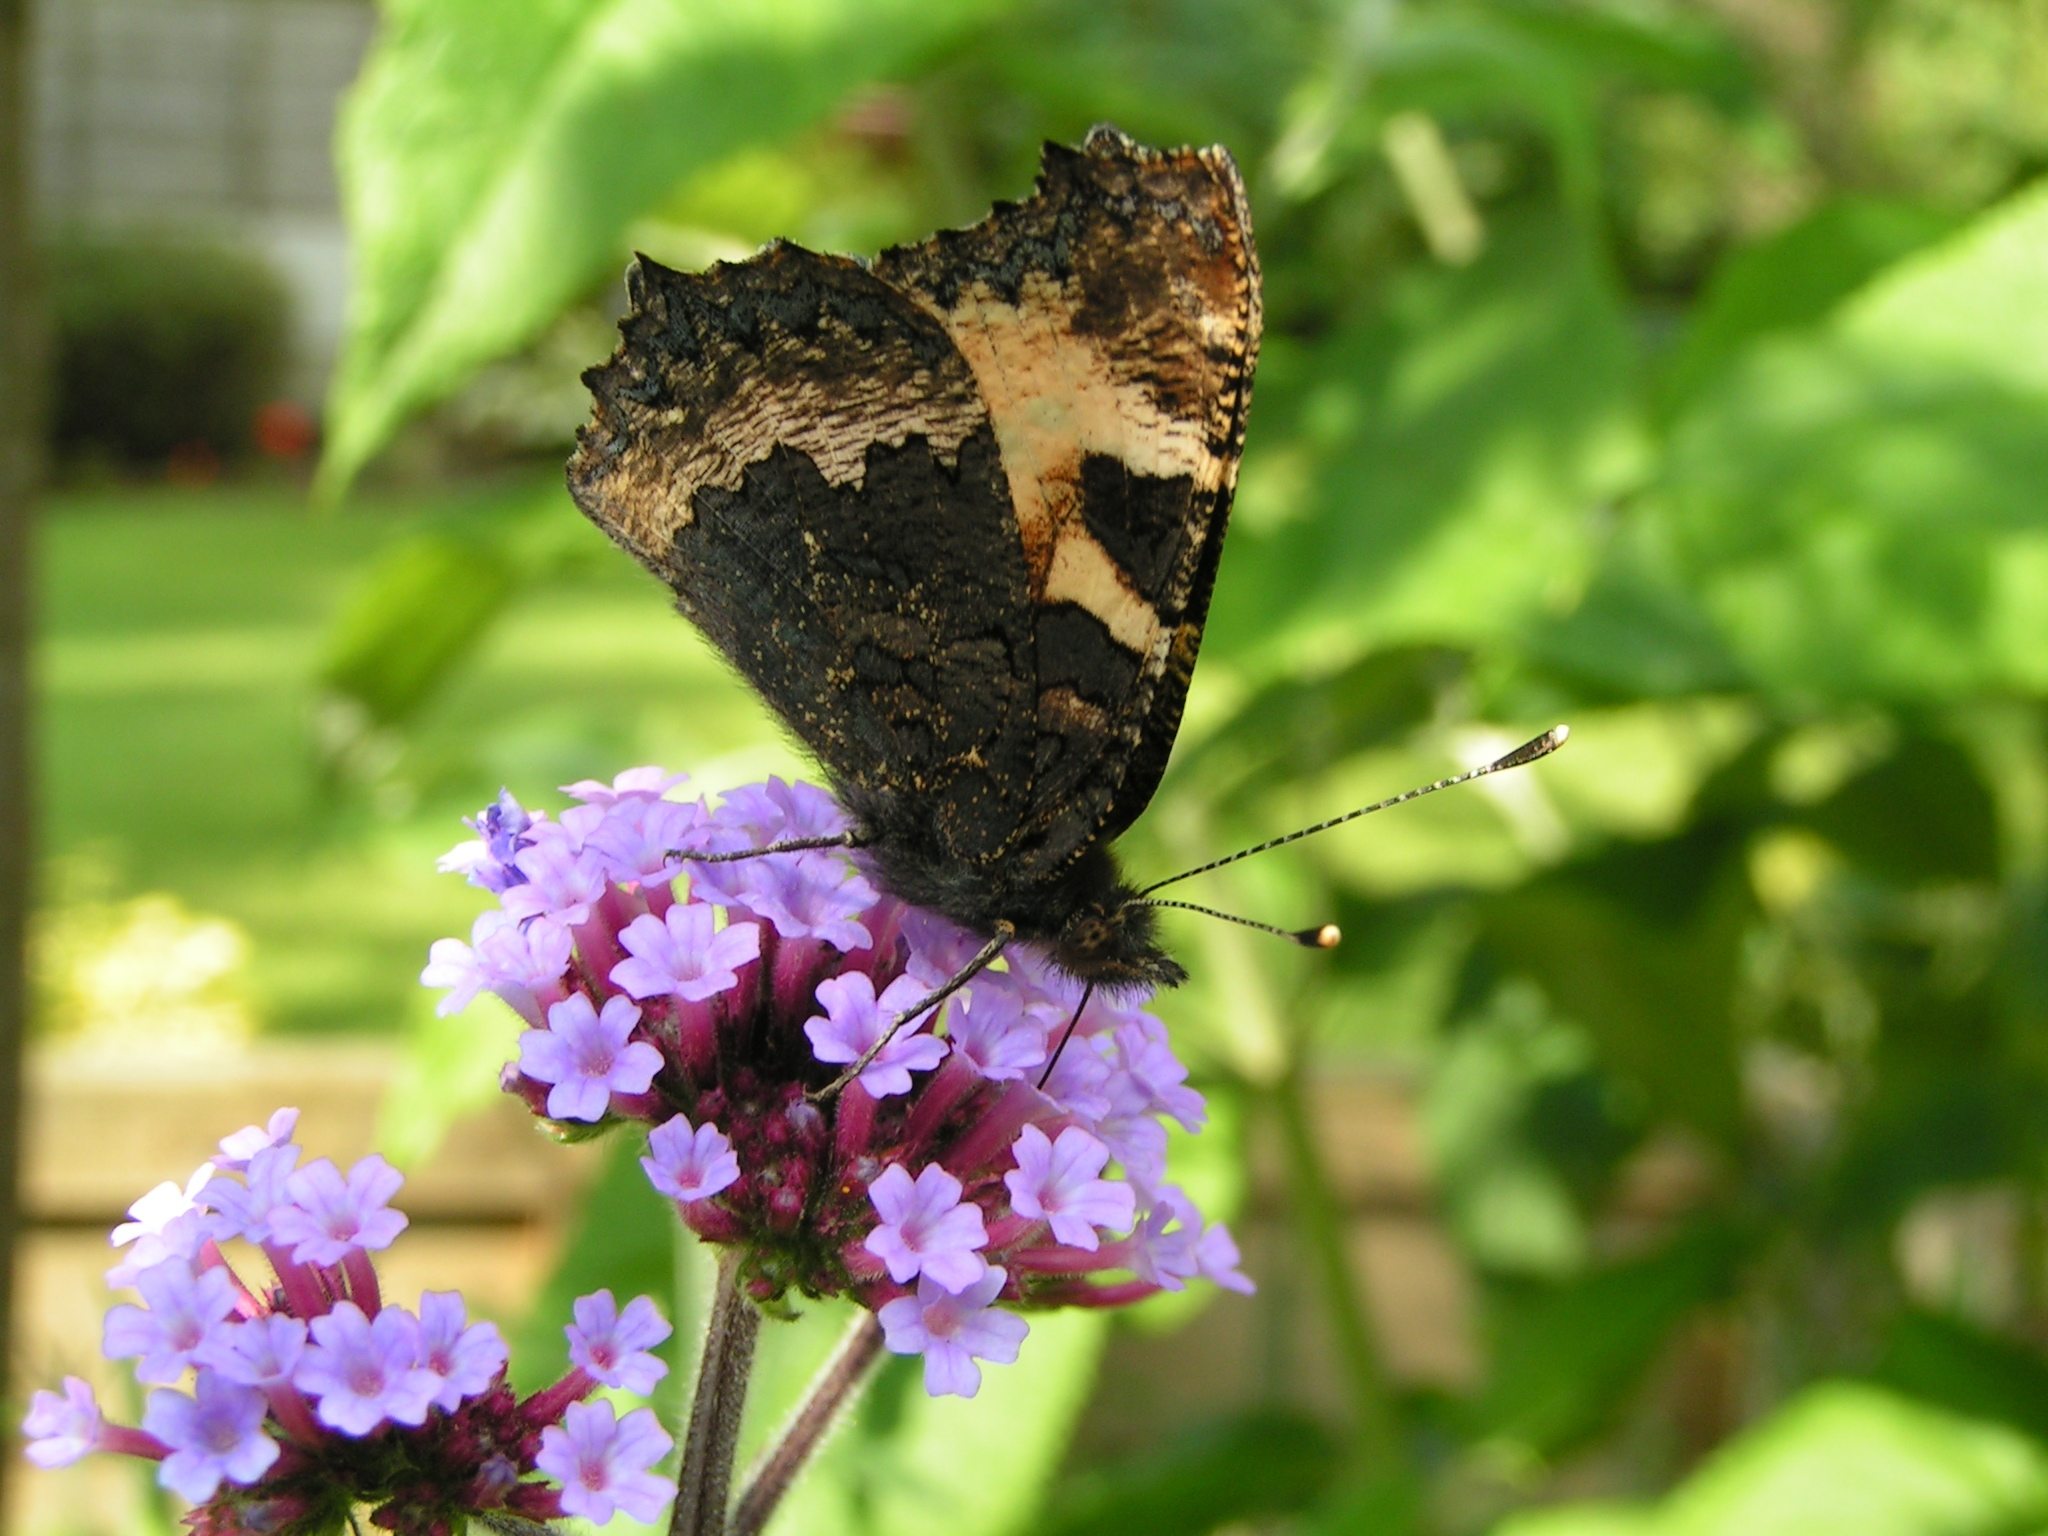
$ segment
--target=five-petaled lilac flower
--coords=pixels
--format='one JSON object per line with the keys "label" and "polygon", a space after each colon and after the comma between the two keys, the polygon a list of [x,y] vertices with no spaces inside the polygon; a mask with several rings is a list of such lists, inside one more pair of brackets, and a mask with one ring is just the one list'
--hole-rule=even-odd
{"label": "five-petaled lilac flower", "polygon": [[772,866],[752,875],[746,887],[748,903],[767,918],[784,939],[819,938],[845,953],[867,948],[873,941],[870,931],[859,919],[874,905],[878,893],[852,866],[838,859],[798,857],[761,861]]}
{"label": "five-petaled lilac flower", "polygon": [[921,1274],[956,1292],[981,1281],[989,1266],[976,1250],[985,1247],[988,1239],[981,1208],[962,1200],[962,1183],[935,1162],[925,1166],[914,1180],[902,1164],[893,1164],[871,1183],[869,1196],[881,1222],[864,1240],[865,1250],[882,1260],[892,1280],[904,1284]]}
{"label": "five-petaled lilac flower", "polygon": [[508,1349],[496,1325],[487,1321],[468,1324],[465,1304],[459,1292],[427,1292],[420,1295],[418,1365],[439,1379],[432,1406],[451,1413],[465,1400],[491,1388],[508,1361]]}
{"label": "five-petaled lilac flower", "polygon": [[[900,1013],[926,996],[925,987],[907,975],[895,979],[877,998],[871,977],[857,970],[832,977],[817,985],[816,996],[826,1015],[812,1018],[803,1026],[817,1060],[830,1064],[854,1063],[888,1032]],[[911,1091],[911,1071],[928,1071],[944,1059],[948,1046],[930,1033],[906,1027],[898,1030],[856,1079],[864,1090],[878,1099]]]}
{"label": "five-petaled lilac flower", "polygon": [[734,921],[716,930],[713,908],[696,904],[677,904],[659,919],[650,913],[637,917],[620,932],[619,940],[630,956],[613,967],[610,980],[638,1000],[674,994],[689,1002],[700,1002],[737,985],[737,970],[760,955],[760,926],[754,922]]}
{"label": "five-petaled lilac flower", "polygon": [[307,1348],[296,1371],[295,1385],[316,1399],[319,1420],[349,1435],[366,1435],[387,1419],[400,1424],[421,1425],[441,1387],[441,1378],[418,1364],[420,1336],[418,1320],[398,1307],[384,1307],[372,1321],[354,1303],[345,1301],[310,1322],[313,1341]]}
{"label": "five-petaled lilac flower", "polygon": [[209,1340],[196,1354],[196,1363],[229,1380],[245,1386],[264,1388],[284,1385],[291,1380],[304,1353],[308,1337],[307,1324],[299,1318],[273,1312],[265,1316],[251,1318]]}
{"label": "five-petaled lilac flower", "polygon": [[146,1383],[174,1383],[191,1363],[193,1354],[232,1313],[236,1302],[231,1277],[224,1267],[213,1266],[195,1271],[190,1263],[173,1257],[138,1275],[134,1283],[146,1306],[118,1305],[110,1310],[104,1324],[103,1351],[109,1359],[141,1357],[135,1369],[137,1379]]}
{"label": "five-petaled lilac flower", "polygon": [[37,1465],[48,1470],[71,1465],[98,1447],[103,1420],[91,1385],[77,1376],[65,1376],[62,1395],[44,1390],[34,1392],[22,1429],[27,1439],[26,1456]]}
{"label": "five-petaled lilac flower", "polygon": [[209,1231],[203,1197],[216,1172],[214,1163],[203,1163],[183,1186],[167,1181],[154,1187],[129,1207],[130,1220],[114,1227],[109,1240],[114,1247],[132,1246],[129,1253],[106,1275],[109,1286],[129,1286],[145,1271],[169,1258],[194,1259]]}
{"label": "five-petaled lilac flower", "polygon": [[682,861],[670,856],[684,846],[700,822],[702,811],[697,805],[633,796],[614,802],[588,837],[586,846],[604,857],[613,880],[644,885],[665,884],[684,868]]}
{"label": "five-petaled lilac flower", "polygon": [[143,1416],[143,1429],[171,1448],[157,1473],[160,1483],[197,1504],[212,1498],[223,1480],[246,1485],[254,1482],[279,1458],[279,1445],[263,1430],[268,1405],[262,1392],[204,1371],[196,1379],[196,1398],[177,1391],[160,1390],[150,1393]]}
{"label": "five-petaled lilac flower", "polygon": [[607,806],[634,799],[660,800],[669,789],[688,781],[687,773],[672,772],[650,765],[627,769],[616,775],[609,785],[594,779],[585,779],[561,787],[563,792],[588,804]]}
{"label": "five-petaled lilac flower", "polygon": [[270,1232],[275,1241],[293,1245],[293,1259],[301,1264],[337,1265],[353,1250],[376,1251],[387,1247],[408,1224],[408,1218],[387,1204],[403,1184],[403,1176],[379,1155],[372,1154],[355,1163],[345,1180],[332,1160],[322,1158],[291,1174],[284,1186],[291,1200],[270,1212]]}
{"label": "five-petaled lilac flower", "polygon": [[1009,991],[991,986],[977,988],[956,1003],[949,1015],[947,1029],[953,1052],[968,1062],[979,1076],[993,1082],[1013,1081],[1044,1065],[1049,1051],[1047,1024],[1025,1012],[1018,998]]}
{"label": "five-petaled lilac flower", "polygon": [[221,1139],[218,1144],[219,1154],[212,1162],[222,1172],[243,1172],[257,1154],[291,1142],[300,1113],[294,1106],[274,1110],[263,1126],[249,1125]]}
{"label": "five-petaled lilac flower", "polygon": [[1029,1327],[1022,1317],[993,1307],[1007,1276],[1001,1267],[991,1267],[981,1279],[956,1293],[926,1275],[914,1296],[901,1297],[884,1305],[876,1315],[884,1330],[886,1348],[897,1354],[924,1354],[924,1382],[927,1394],[974,1397],[982,1379],[976,1358],[1001,1365],[1014,1362]]}
{"label": "five-petaled lilac flower", "polygon": [[707,1199],[737,1182],[740,1177],[740,1165],[728,1138],[715,1126],[708,1123],[694,1128],[685,1116],[677,1114],[650,1133],[647,1144],[651,1156],[641,1158],[641,1164],[655,1190],[669,1198],[686,1203]]}
{"label": "five-petaled lilac flower", "polygon": [[1015,1212],[1046,1221],[1060,1243],[1092,1252],[1099,1246],[1098,1228],[1121,1230],[1130,1226],[1135,1214],[1135,1196],[1131,1186],[1099,1177],[1111,1156],[1108,1146],[1078,1127],[1068,1126],[1054,1141],[1035,1125],[1026,1125],[1012,1148],[1018,1166],[1004,1175]]}
{"label": "five-petaled lilac flower", "polygon": [[436,867],[445,872],[463,873],[474,886],[502,895],[509,887],[523,882],[525,877],[513,863],[516,854],[530,842],[528,835],[538,819],[526,812],[506,788],[497,799],[474,817],[463,818],[480,836],[451,850],[439,860]]}
{"label": "five-petaled lilac flower", "polygon": [[522,920],[539,915],[550,916],[573,927],[588,920],[591,905],[604,895],[608,883],[598,857],[574,846],[560,827],[549,828],[555,835],[544,837],[520,851],[514,862],[526,881],[505,891],[501,899],[506,912]]}
{"label": "five-petaled lilac flower", "polygon": [[629,1040],[641,1012],[626,996],[607,997],[601,1013],[594,1010],[588,998],[580,991],[549,1007],[547,1029],[527,1031],[520,1039],[520,1069],[530,1078],[551,1086],[546,1106],[550,1118],[594,1122],[605,1118],[613,1093],[635,1094],[645,1092],[662,1066],[661,1054],[651,1043]]}
{"label": "five-petaled lilac flower", "polygon": [[650,1409],[636,1409],[619,1421],[609,1400],[598,1399],[569,1405],[561,1424],[543,1427],[535,1465],[562,1485],[562,1510],[597,1524],[607,1523],[618,1508],[645,1524],[654,1521],[669,1498],[671,1485],[648,1470],[666,1455],[673,1444]]}
{"label": "five-petaled lilac flower", "polygon": [[669,1337],[672,1327],[647,1296],[636,1297],[621,1313],[610,1290],[602,1289],[573,1302],[574,1322],[566,1328],[572,1361],[604,1385],[646,1396],[667,1373],[667,1365],[649,1351]]}
{"label": "five-petaled lilac flower", "polygon": [[211,1209],[210,1226],[216,1240],[238,1237],[259,1243],[271,1241],[273,1215],[293,1204],[288,1187],[301,1151],[296,1144],[286,1143],[258,1151],[251,1159],[241,1179],[219,1174],[208,1185],[204,1197]]}

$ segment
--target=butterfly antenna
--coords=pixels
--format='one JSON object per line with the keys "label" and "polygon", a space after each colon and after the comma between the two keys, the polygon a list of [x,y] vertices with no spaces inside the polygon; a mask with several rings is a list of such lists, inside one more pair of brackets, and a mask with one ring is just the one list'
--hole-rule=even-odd
{"label": "butterfly antenna", "polygon": [[[1560,724],[1485,765],[1410,790],[1192,868],[1143,888],[1137,895],[1142,898],[1162,888],[1276,848],[1316,835],[1360,818],[1492,774],[1536,762],[1557,750],[1569,737],[1569,728]],[[1273,930],[1293,938],[1287,930]]]}
{"label": "butterfly antenna", "polygon": [[1283,938],[1302,946],[1312,948],[1335,948],[1341,941],[1341,932],[1335,924],[1324,924],[1301,930],[1290,930],[1193,903],[1176,900],[1141,900],[1131,904],[1156,908],[1171,908],[1191,911]]}

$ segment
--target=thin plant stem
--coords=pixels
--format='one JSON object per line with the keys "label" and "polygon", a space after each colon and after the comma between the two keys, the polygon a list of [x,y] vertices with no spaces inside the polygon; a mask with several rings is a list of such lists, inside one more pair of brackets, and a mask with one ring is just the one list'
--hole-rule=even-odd
{"label": "thin plant stem", "polygon": [[842,1412],[859,1393],[882,1354],[883,1330],[873,1314],[863,1311],[858,1314],[812,1382],[802,1403],[750,1475],[731,1520],[728,1536],[758,1536],[798,1474]]}
{"label": "thin plant stem", "polygon": [[1342,1209],[1315,1134],[1303,1087],[1304,1067],[1298,1042],[1295,1058],[1271,1086],[1271,1101],[1280,1133],[1299,1232],[1331,1322],[1354,1429],[1359,1438],[1362,1466],[1369,1475],[1394,1475],[1401,1469],[1399,1420],[1365,1298],[1365,1286],[1348,1253]]}
{"label": "thin plant stem", "polygon": [[707,1323],[703,1353],[687,1430],[668,1536],[724,1536],[732,1470],[761,1315],[740,1287],[738,1252],[726,1249],[721,1255]]}

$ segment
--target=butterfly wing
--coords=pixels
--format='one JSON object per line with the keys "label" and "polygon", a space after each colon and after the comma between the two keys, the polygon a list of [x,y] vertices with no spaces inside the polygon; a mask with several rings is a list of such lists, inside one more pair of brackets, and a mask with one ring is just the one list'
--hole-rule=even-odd
{"label": "butterfly wing", "polygon": [[1197,655],[1236,478],[1260,329],[1260,280],[1241,180],[1223,149],[1153,151],[1100,127],[1079,150],[1048,144],[1035,194],[1021,204],[1000,204],[982,224],[883,253],[873,271],[933,315],[969,366],[998,444],[1024,564],[1035,673],[1027,709],[1036,729],[1030,788],[1006,864],[1016,886],[1043,885],[1091,848],[1124,830],[1148,804],[1167,762]]}
{"label": "butterfly wing", "polygon": [[596,406],[569,466],[569,486],[582,511],[673,589],[679,605],[815,754],[846,799],[914,798],[943,859],[970,865],[992,857],[1024,814],[1033,753],[1031,640],[1023,561],[995,436],[967,364],[935,319],[855,262],[778,244],[749,261],[684,275],[642,258],[629,273],[631,308],[615,358],[586,375]]}

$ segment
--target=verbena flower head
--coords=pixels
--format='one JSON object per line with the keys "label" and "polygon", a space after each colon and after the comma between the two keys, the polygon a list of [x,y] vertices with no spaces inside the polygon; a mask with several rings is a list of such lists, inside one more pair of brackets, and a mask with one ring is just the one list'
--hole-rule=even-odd
{"label": "verbena flower head", "polygon": [[973,1395],[981,1361],[1013,1360],[1030,1311],[1060,1306],[1120,1306],[1198,1278],[1245,1290],[1233,1240],[1166,1181],[1167,1121],[1198,1130],[1204,1105],[1143,997],[1094,995],[1047,1075],[1082,992],[1027,948],[1015,948],[933,1015],[903,1027],[838,1094],[823,1091],[981,947],[976,936],[880,891],[857,852],[809,851],[706,864],[677,859],[676,852],[736,852],[843,831],[847,818],[824,791],[775,779],[728,792],[718,804],[667,798],[680,777],[644,768],[566,788],[576,803],[555,821],[504,796],[469,822],[481,835],[441,861],[501,900],[478,919],[469,941],[437,942],[422,981],[447,990],[442,1012],[458,1011],[484,990],[500,996],[529,1026],[503,1081],[538,1114],[576,1132],[637,1122],[648,1130],[647,1177],[703,1240],[740,1249],[744,1282],[758,1301],[847,1295],[882,1316],[890,1349],[924,1356],[928,1390]]}
{"label": "verbena flower head", "polygon": [[[325,1158],[300,1167],[293,1110],[223,1139],[220,1154],[183,1186],[164,1185],[140,1199],[112,1239],[129,1254],[108,1276],[140,1297],[108,1311],[103,1345],[110,1359],[134,1359],[136,1379],[151,1386],[138,1427],[107,1423],[88,1383],[68,1377],[62,1393],[36,1392],[24,1425],[30,1460],[56,1468],[101,1451],[157,1461],[159,1482],[195,1505],[186,1522],[200,1536],[341,1531],[360,1510],[374,1527],[404,1536],[451,1536],[475,1523],[507,1530],[574,1514],[603,1522],[616,1507],[649,1519],[664,1486],[647,1471],[670,1447],[651,1410],[591,1415],[582,1400],[601,1384],[646,1393],[666,1369],[648,1350],[670,1331],[650,1301],[639,1297],[621,1312],[608,1291],[579,1301],[569,1336],[574,1367],[556,1383],[521,1400],[506,1382],[507,1346],[492,1323],[472,1321],[458,1292],[426,1292],[415,1311],[384,1301],[370,1252],[388,1245],[406,1222],[389,1204],[403,1180],[382,1158],[366,1157],[345,1174]],[[270,1273],[253,1285],[230,1264],[226,1249],[251,1243]],[[548,1450],[559,1437],[576,1448],[572,1466]],[[575,1472],[574,1485],[559,1482],[558,1462]]]}

